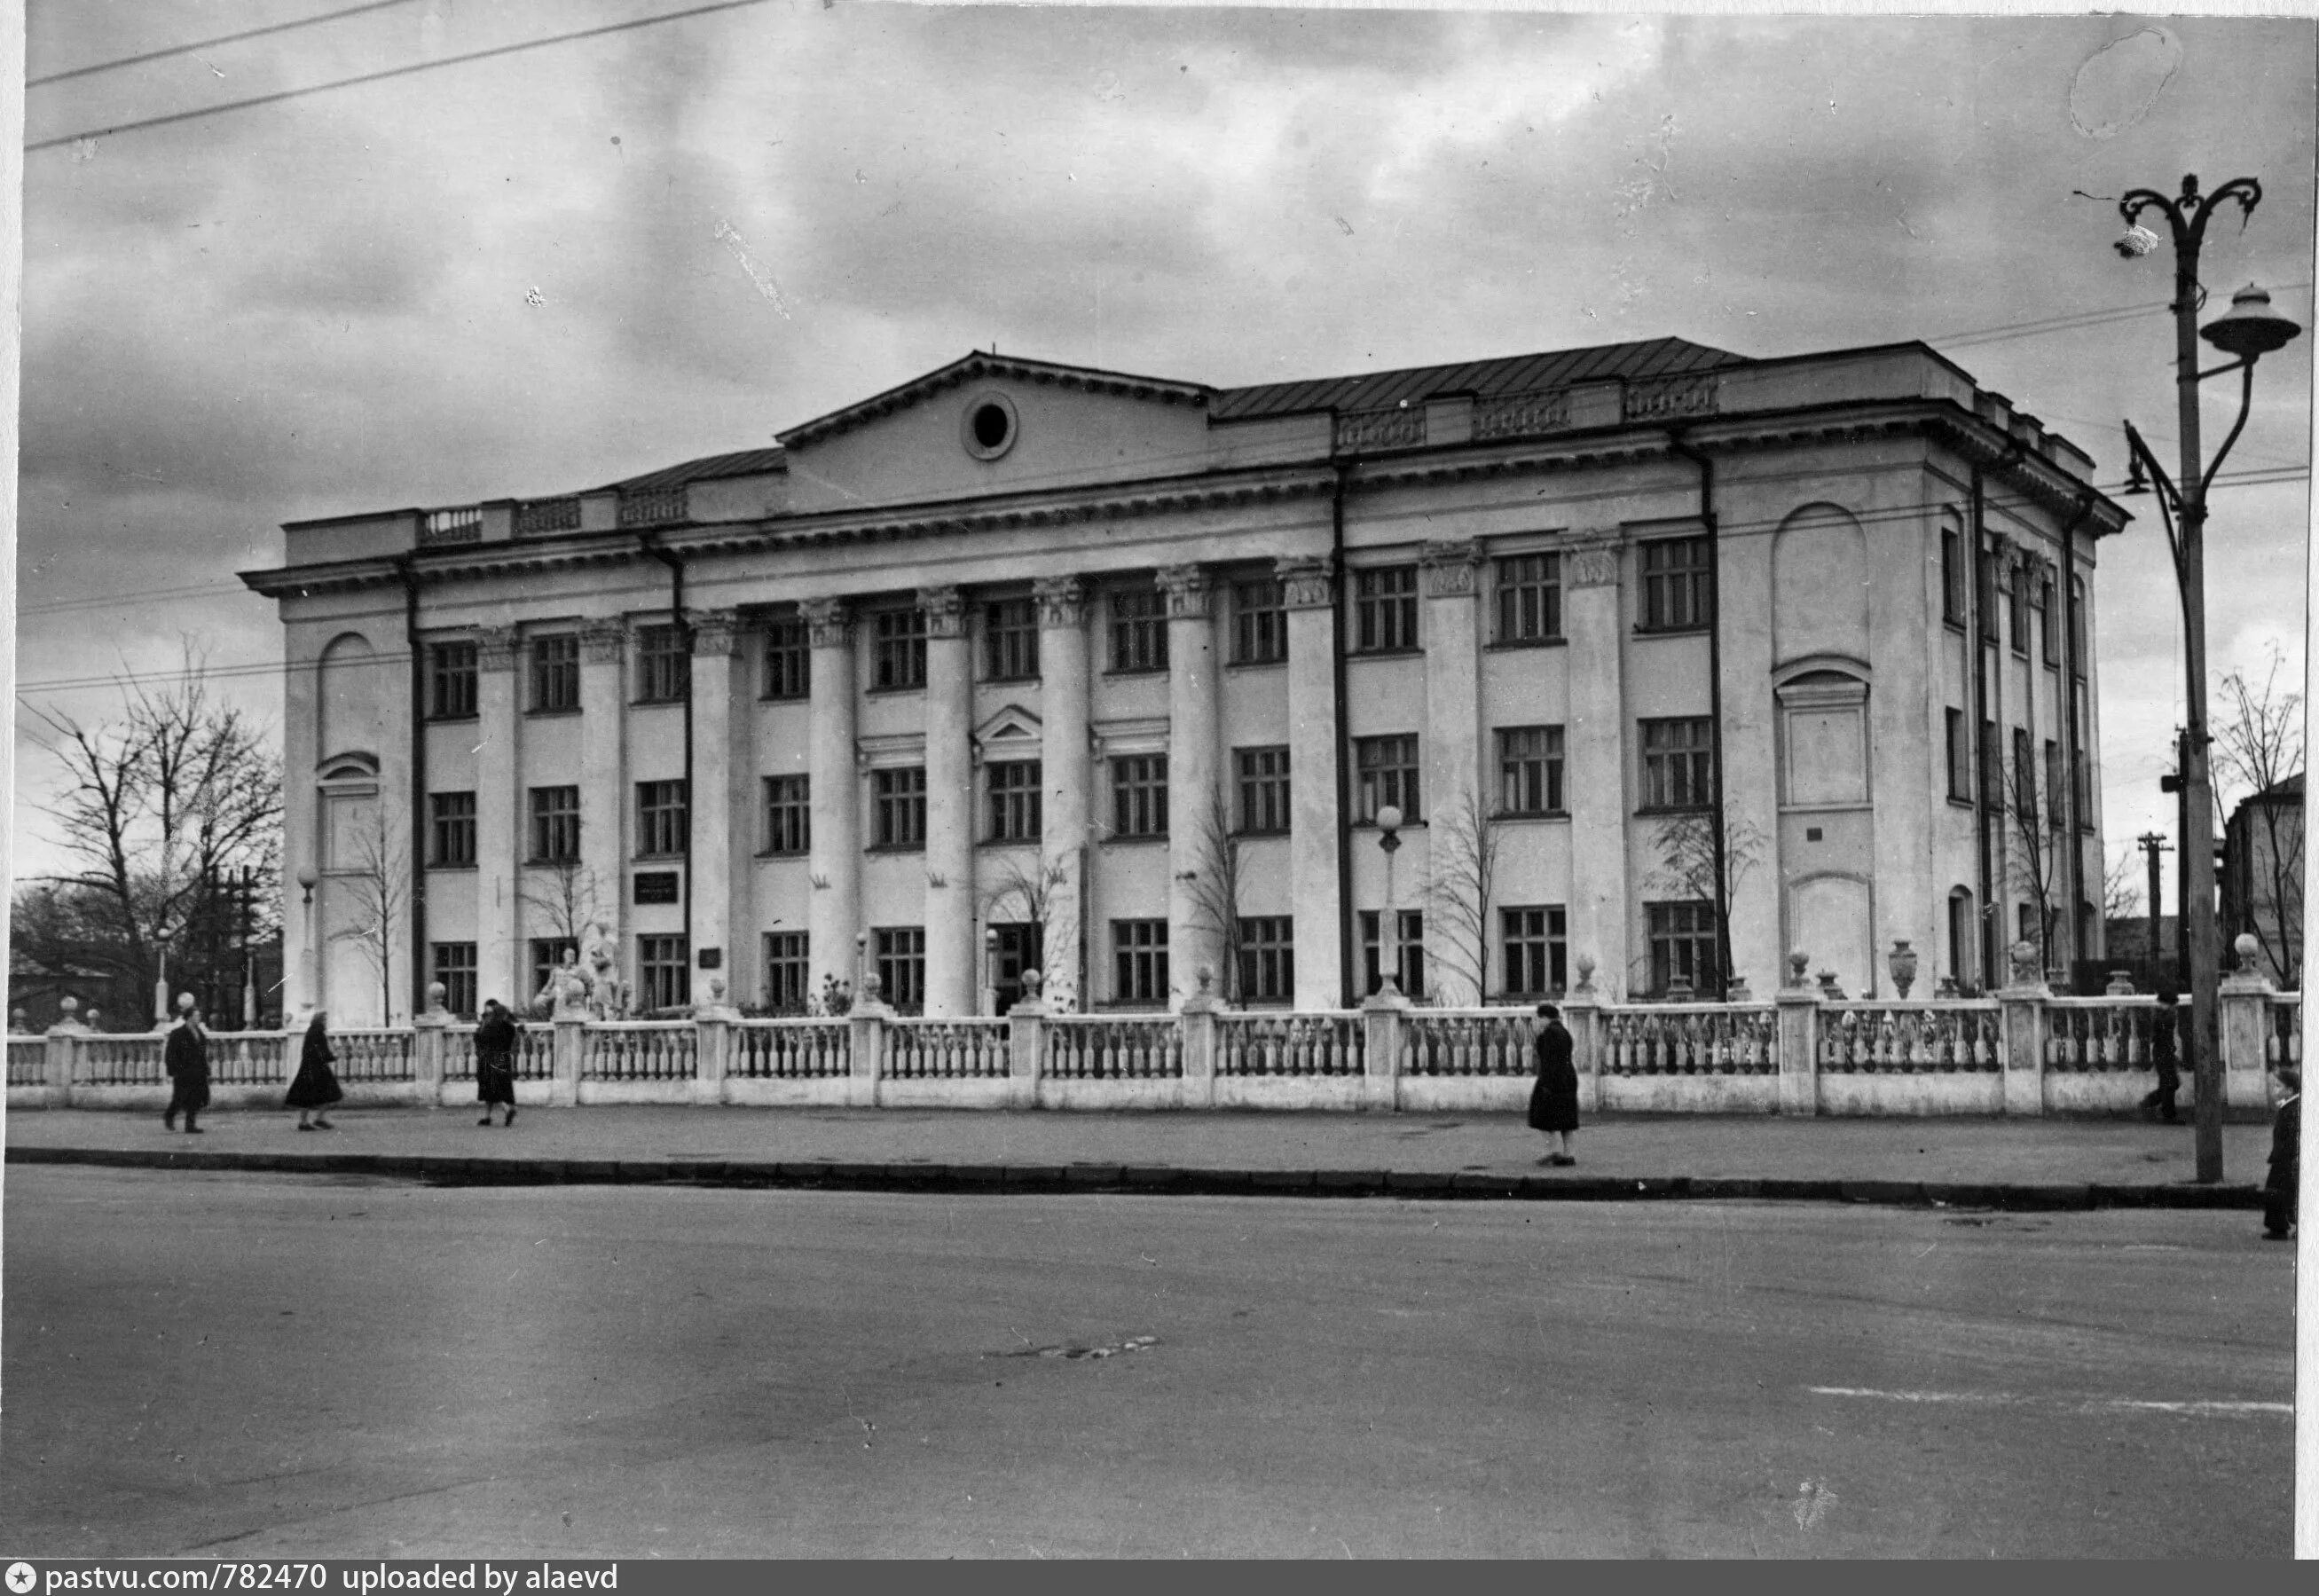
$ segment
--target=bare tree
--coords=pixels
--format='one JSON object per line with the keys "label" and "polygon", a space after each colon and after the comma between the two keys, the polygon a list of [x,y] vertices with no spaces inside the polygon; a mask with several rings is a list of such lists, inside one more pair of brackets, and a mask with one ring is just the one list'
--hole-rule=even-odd
{"label": "bare tree", "polygon": [[411,876],[405,851],[391,832],[384,805],[372,806],[373,826],[351,839],[351,869],[340,879],[351,922],[330,933],[330,940],[353,942],[381,979],[382,1023],[393,1024],[393,952],[406,925]]}
{"label": "bare tree", "polygon": [[[2213,762],[2217,807],[2227,811],[2226,790],[2247,817],[2241,845],[2243,857],[2234,861],[2237,929],[2254,934],[2277,979],[2281,985],[2297,985],[2302,948],[2302,888],[2305,798],[2299,790],[2284,802],[2275,789],[2305,771],[2302,695],[2284,690],[2279,679],[2285,658],[2274,645],[2265,676],[2258,686],[2242,672],[2232,672],[2220,682],[2221,712],[2214,722]],[[2268,794],[2272,800],[2245,805],[2244,800]]]}
{"label": "bare tree", "polygon": [[1074,1001],[1073,983],[1067,976],[1059,980],[1051,961],[1068,951],[1046,946],[1047,937],[1055,924],[1054,910],[1062,904],[1070,882],[1069,871],[1062,860],[1033,857],[1027,869],[1022,857],[1001,854],[991,870],[991,880],[979,897],[979,910],[986,926],[1005,917],[1026,921],[1037,927],[1041,943],[1039,960],[1045,981],[1042,998],[1053,1012]]}
{"label": "bare tree", "polygon": [[1723,819],[1713,810],[1697,810],[1668,817],[1658,822],[1653,840],[1661,863],[1647,879],[1650,889],[1688,901],[1707,904],[1714,922],[1718,970],[1711,973],[1708,996],[1719,999],[1730,980],[1734,965],[1728,913],[1745,879],[1761,860],[1766,840],[1762,831],[1745,818]]}
{"label": "bare tree", "polygon": [[2110,857],[2106,868],[2103,884],[2103,913],[2106,923],[2112,924],[2131,917],[2141,899],[2143,871],[2132,843],[2126,843]]}
{"label": "bare tree", "polygon": [[[1217,971],[1220,994],[1227,1003],[1241,1002],[1240,892],[1244,862],[1241,840],[1233,829],[1223,788],[1214,787],[1198,810],[1190,869],[1184,873],[1195,922],[1214,935],[1221,969]],[[1180,984],[1187,978],[1196,982],[1196,971],[1187,969],[1177,974]]]}
{"label": "bare tree", "polygon": [[[530,914],[526,918],[550,939],[568,944],[576,955],[582,948],[589,927],[600,919],[595,874],[575,859],[567,857],[527,866],[519,876],[519,900]],[[512,1005],[519,1009],[538,1005],[540,996],[536,994],[528,1000]]]}
{"label": "bare tree", "polygon": [[2061,910],[2053,897],[2060,885],[2060,864],[2067,847],[2065,814],[2053,805],[2053,794],[2042,791],[2034,765],[2025,754],[2000,768],[2006,845],[2009,855],[2008,874],[2020,881],[2028,891],[2038,925],[2037,945],[2043,969],[2054,967],[2055,941]]}
{"label": "bare tree", "polygon": [[1489,930],[1502,830],[1482,791],[1462,784],[1444,805],[1437,806],[1429,817],[1427,869],[1421,888],[1433,952],[1431,986],[1441,1000],[1452,1007],[1481,1005],[1488,990]]}

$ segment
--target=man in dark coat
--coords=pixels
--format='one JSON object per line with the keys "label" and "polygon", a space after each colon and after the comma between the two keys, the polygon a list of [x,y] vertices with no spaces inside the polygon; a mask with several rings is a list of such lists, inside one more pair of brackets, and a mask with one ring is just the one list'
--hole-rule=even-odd
{"label": "man in dark coat", "polygon": [[2156,994],[2156,1007],[2151,1036],[2151,1055],[2157,1079],[2156,1088],[2140,1101],[2144,1118],[2162,1118],[2167,1124],[2179,1123],[2176,1100],[2180,1086],[2179,995],[2170,987],[2161,986]]}
{"label": "man in dark coat", "polygon": [[1557,1167],[1575,1164],[1570,1138],[1578,1126],[1578,1081],[1573,1060],[1573,1037],[1560,1021],[1558,1007],[1552,1004],[1541,1004],[1536,1012],[1543,1022],[1535,1039],[1538,1077],[1530,1099],[1528,1120],[1530,1126],[1549,1135],[1550,1152],[1538,1162]]}
{"label": "man in dark coat", "polygon": [[165,1068],[172,1081],[172,1096],[164,1117],[165,1127],[174,1131],[176,1116],[181,1109],[185,1116],[185,1133],[203,1133],[195,1122],[199,1112],[209,1105],[210,1094],[205,1029],[202,1025],[192,995],[186,993],[179,997],[180,1019],[168,1033],[165,1048]]}
{"label": "man in dark coat", "polygon": [[493,1104],[504,1105],[506,1125],[510,1127],[517,1114],[514,1055],[520,1040],[520,1029],[506,1008],[496,999],[487,1000],[474,1038],[478,1098],[483,1108],[478,1125],[490,1126]]}
{"label": "man in dark coat", "polygon": [[2265,1195],[2265,1239],[2287,1240],[2296,1219],[2299,1189],[2299,1070],[2290,1066],[2277,1070],[2278,1078],[2287,1094],[2276,1111]]}

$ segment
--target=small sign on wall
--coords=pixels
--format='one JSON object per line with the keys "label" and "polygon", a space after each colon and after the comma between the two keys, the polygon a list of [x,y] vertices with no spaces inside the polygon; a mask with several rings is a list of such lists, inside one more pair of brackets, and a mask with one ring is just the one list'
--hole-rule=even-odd
{"label": "small sign on wall", "polygon": [[698,968],[706,970],[713,970],[721,968],[721,948],[705,947],[698,950]]}
{"label": "small sign on wall", "polygon": [[681,900],[679,876],[675,871],[638,872],[633,879],[634,902],[640,905],[675,904]]}

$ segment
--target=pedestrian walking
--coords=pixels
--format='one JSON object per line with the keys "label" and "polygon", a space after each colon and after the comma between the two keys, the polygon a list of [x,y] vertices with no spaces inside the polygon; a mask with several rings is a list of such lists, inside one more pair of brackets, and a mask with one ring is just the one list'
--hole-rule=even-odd
{"label": "pedestrian walking", "polygon": [[1578,1127],[1577,1078],[1573,1060],[1573,1038],[1560,1020],[1558,1006],[1550,1003],[1538,1005],[1537,1014],[1543,1023],[1535,1038],[1538,1076],[1531,1096],[1528,1115],[1529,1124],[1549,1136],[1549,1153],[1538,1162],[1557,1167],[1575,1165],[1570,1139]]}
{"label": "pedestrian walking", "polygon": [[2287,1094],[2276,1111],[2265,1195],[2265,1239],[2287,1240],[2296,1222],[2299,1195],[2299,1069],[2289,1065],[2277,1070],[2278,1078]]}
{"label": "pedestrian walking", "polygon": [[484,1108],[478,1124],[488,1127],[492,1123],[492,1108],[494,1104],[505,1105],[505,1126],[511,1126],[517,1113],[513,1054],[519,1040],[519,1029],[508,1010],[496,999],[487,1000],[474,1039],[478,1097]]}
{"label": "pedestrian walking", "polygon": [[2169,1124],[2179,1123],[2176,1099],[2181,1084],[2180,1065],[2179,995],[2170,986],[2161,985],[2156,994],[2156,1007],[2151,1036],[2151,1057],[2156,1074],[2156,1087],[2140,1101],[2144,1119],[2161,1120]]}
{"label": "pedestrian walking", "polygon": [[206,1051],[206,1033],[192,994],[182,994],[178,999],[179,1015],[165,1043],[165,1067],[172,1083],[172,1095],[164,1116],[165,1128],[174,1131],[176,1114],[184,1112],[187,1134],[203,1133],[196,1122],[198,1114],[210,1103],[209,1071]]}
{"label": "pedestrian walking", "polygon": [[300,1063],[285,1098],[285,1105],[299,1110],[298,1131],[334,1129],[326,1116],[328,1108],[342,1100],[344,1093],[330,1066],[336,1057],[329,1045],[326,1014],[319,1009],[312,1016],[303,1040]]}

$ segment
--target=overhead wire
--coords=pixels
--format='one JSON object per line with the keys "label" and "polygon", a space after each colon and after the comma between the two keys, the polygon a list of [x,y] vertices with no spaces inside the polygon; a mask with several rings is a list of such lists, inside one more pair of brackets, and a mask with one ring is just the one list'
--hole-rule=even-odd
{"label": "overhead wire", "polygon": [[267,36],[299,30],[410,4],[412,0],[372,0],[363,4],[324,14],[279,23],[126,57],[115,58],[27,79],[24,86],[29,90],[116,69],[121,69]]}

